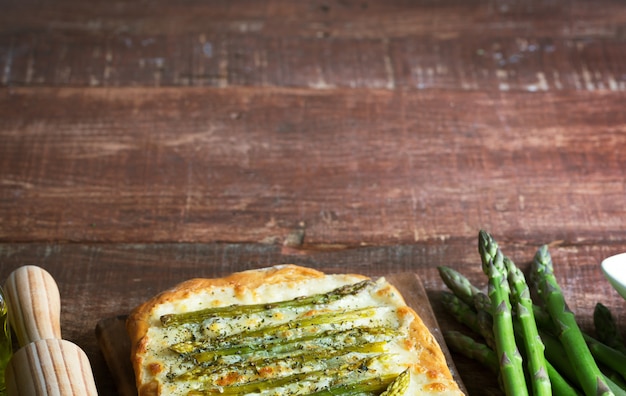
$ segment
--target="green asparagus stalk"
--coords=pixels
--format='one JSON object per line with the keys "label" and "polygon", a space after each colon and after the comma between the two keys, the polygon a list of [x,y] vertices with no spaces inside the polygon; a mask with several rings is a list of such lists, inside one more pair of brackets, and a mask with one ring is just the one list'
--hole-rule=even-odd
{"label": "green asparagus stalk", "polygon": [[[209,395],[213,394],[232,395],[239,395],[256,392],[260,392],[271,389],[279,388],[296,382],[319,378],[320,376],[339,378],[343,378],[351,373],[368,366],[369,362],[379,357],[377,356],[373,358],[367,357],[348,364],[341,364],[336,367],[325,367],[320,369],[308,371],[303,371],[281,377],[266,379],[262,378],[257,380],[241,383],[236,383],[232,385],[211,387],[197,391],[193,395]],[[391,379],[387,385],[383,387],[379,384],[383,391],[393,379]]]}
{"label": "green asparagus stalk", "polygon": [[294,308],[327,304],[345,297],[356,294],[374,283],[370,280],[365,280],[360,282],[343,286],[328,292],[305,297],[299,297],[289,300],[271,303],[244,305],[233,305],[222,307],[209,308],[201,310],[177,314],[170,314],[162,315],[160,319],[163,325],[167,327],[179,325],[187,323],[199,323],[205,320],[216,316],[225,317],[231,317],[262,312],[272,309],[283,308]]}
{"label": "green asparagus stalk", "polygon": [[[611,381],[623,391],[626,392],[626,381],[623,377],[623,376],[611,369],[604,366],[600,365],[600,368],[603,373],[607,379]],[[611,386],[610,383],[609,386]],[[615,392],[618,393],[620,392]]]}
{"label": "green asparagus stalk", "polygon": [[552,364],[548,361],[546,361],[546,365],[547,371],[551,385],[552,390],[554,395],[561,396],[579,396],[580,392],[570,384]]}
{"label": "green asparagus stalk", "polygon": [[453,294],[458,298],[477,311],[484,310],[488,312],[491,310],[489,297],[477,287],[470,282],[464,275],[449,267],[443,266],[438,267],[441,278]]}
{"label": "green asparagus stalk", "polygon": [[600,342],[625,354],[626,354],[626,347],[622,335],[618,329],[609,308],[601,303],[597,303],[594,310],[593,319],[597,337]]}
{"label": "green asparagus stalk", "polygon": [[[344,345],[337,348],[333,347],[313,346],[301,349],[292,348],[287,356],[282,350],[283,355],[273,356],[273,351],[269,350],[268,357],[260,357],[255,359],[247,360],[223,366],[221,365],[200,365],[177,376],[175,379],[185,381],[205,381],[217,373],[236,371],[240,373],[245,372],[249,372],[252,376],[256,373],[263,367],[268,367],[276,364],[280,362],[282,366],[300,367],[305,364],[325,359],[337,358],[352,352],[364,354],[382,353],[386,351],[386,342],[380,341],[381,342],[366,343],[362,342],[354,345]],[[195,359],[199,363],[209,362],[211,360],[201,356]]]}
{"label": "green asparagus stalk", "polygon": [[[586,342],[593,357],[597,363],[601,363],[605,366],[620,374],[624,378],[626,379],[626,354],[623,353],[614,348],[613,348],[583,332],[581,333]],[[538,327],[547,332],[553,334],[559,333],[558,332],[548,313],[540,307],[535,305],[533,308]]]}
{"label": "green asparagus stalk", "polygon": [[520,396],[528,394],[521,357],[515,341],[509,296],[510,292],[506,276],[506,269],[503,262],[503,256],[497,244],[487,232],[481,230],[479,234],[479,251],[481,256],[483,271],[488,277],[488,292],[491,302],[491,310],[493,317],[493,332],[495,337],[496,349],[500,363],[500,373],[505,394]]}
{"label": "green asparagus stalk", "polygon": [[473,306],[474,302],[474,295],[481,291],[476,287],[463,275],[457,271],[447,266],[440,266],[438,269],[440,276],[444,283],[454,294],[468,305]]}
{"label": "green asparagus stalk", "polygon": [[477,318],[480,331],[479,333],[483,338],[488,346],[491,348],[496,349],[496,343],[494,334],[493,329],[493,317],[487,312],[482,310],[477,313]]}
{"label": "green asparagus stalk", "polygon": [[622,377],[626,378],[626,355],[619,351],[606,345],[586,334],[582,334],[593,356],[597,362],[601,363],[620,374]]}
{"label": "green asparagus stalk", "polygon": [[559,285],[553,272],[553,265],[546,244],[537,251],[532,264],[532,272],[535,278],[539,296],[544,302],[552,320],[558,331],[558,338],[563,345],[568,358],[571,362],[575,373],[580,382],[582,388],[586,395],[603,396],[614,395],[609,387],[605,378],[598,367],[590,351],[576,322],[574,314],[568,308]]}
{"label": "green asparagus stalk", "polygon": [[612,393],[616,396],[626,396],[626,390],[621,387],[607,376],[603,374],[604,381],[606,382],[608,387],[610,388]]}
{"label": "green asparagus stalk", "polygon": [[410,372],[407,370],[405,370],[394,379],[394,380],[388,387],[380,396],[401,396],[405,394],[410,384]]}
{"label": "green asparagus stalk", "polygon": [[551,333],[557,333],[556,328],[549,313],[539,305],[533,304],[533,314],[538,327],[538,328]]}
{"label": "green asparagus stalk", "polygon": [[457,295],[445,291],[441,293],[441,301],[444,308],[448,313],[460,323],[465,325],[475,332],[481,334],[480,324],[478,322],[478,317],[476,312],[472,308],[472,307],[462,300]]}
{"label": "green asparagus stalk", "polygon": [[[302,350],[305,343],[313,341],[318,345],[330,345],[334,348],[338,349],[355,348],[369,348],[375,351],[378,347],[378,342],[387,342],[392,332],[389,328],[354,328],[352,329],[335,331],[331,330],[320,333],[311,333],[305,336],[292,339],[287,339],[278,337],[264,342],[248,342],[241,345],[235,345],[222,347],[218,346],[201,352],[192,354],[192,358],[198,362],[202,363],[214,361],[219,357],[233,355],[243,355],[261,351],[266,352],[268,356],[279,354],[283,354]],[[318,357],[323,356],[323,352],[317,351]],[[309,353],[316,353],[312,349]]]}
{"label": "green asparagus stalk", "polygon": [[533,312],[533,303],[530,295],[530,291],[523,274],[519,268],[509,259],[505,257],[503,261],[508,273],[508,280],[511,287],[511,299],[515,306],[514,312],[520,325],[521,337],[525,349],[527,362],[527,368],[530,375],[533,394],[537,396],[548,396],[552,394],[551,385],[547,371],[546,362],[544,354],[544,346],[539,335]]}
{"label": "green asparagus stalk", "polygon": [[[352,383],[336,385],[307,395],[308,396],[347,396],[376,394],[382,390],[388,389],[394,382],[397,378],[395,375],[385,375],[385,376],[373,378],[369,378]],[[388,395],[393,396],[394,392]],[[410,381],[410,376],[406,376]]]}
{"label": "green asparagus stalk", "polygon": [[[372,308],[364,308],[351,311],[334,311],[312,316],[307,316],[289,322],[253,330],[246,331],[221,338],[215,339],[195,341],[187,341],[175,344],[169,348],[178,353],[185,354],[193,353],[201,351],[225,348],[229,348],[236,344],[239,344],[246,347],[261,343],[264,338],[285,339],[281,336],[286,331],[294,329],[304,329],[309,328],[314,332],[317,325],[338,323],[357,320],[362,318],[373,317],[376,313],[376,309]],[[248,340],[248,342],[243,342],[243,340]]]}
{"label": "green asparagus stalk", "polygon": [[491,308],[491,302],[488,296],[478,288],[471,283],[467,278],[458,272],[448,267],[440,267],[439,271],[449,289],[454,292],[442,292],[442,302],[444,307],[458,322],[467,326],[476,333],[482,336],[487,344],[491,348],[495,348],[495,342],[493,332],[493,323],[490,312]]}
{"label": "green asparagus stalk", "polygon": [[495,374],[499,374],[499,361],[495,352],[486,345],[475,340],[471,337],[457,331],[450,330],[443,333],[443,335],[447,345],[454,351],[480,363],[489,369]]}
{"label": "green asparagus stalk", "polygon": [[495,337],[493,330],[493,318],[491,312],[491,302],[488,295],[481,291],[475,294],[474,299],[474,304],[477,311],[477,324],[479,328],[478,332],[485,340],[485,341],[490,348],[496,349]]}
{"label": "green asparagus stalk", "polygon": [[[545,350],[548,361],[566,378],[574,384],[582,388],[582,385],[573,363],[568,356],[563,345],[559,340],[559,339],[545,331],[539,330],[542,339],[546,348]],[[626,391],[613,381],[605,374],[601,373],[603,379],[611,391],[614,396],[626,396]]]}
{"label": "green asparagus stalk", "polygon": [[477,311],[483,311],[487,313],[491,314],[491,301],[488,295],[485,293],[481,291],[481,292],[476,293],[473,300],[474,306]]}

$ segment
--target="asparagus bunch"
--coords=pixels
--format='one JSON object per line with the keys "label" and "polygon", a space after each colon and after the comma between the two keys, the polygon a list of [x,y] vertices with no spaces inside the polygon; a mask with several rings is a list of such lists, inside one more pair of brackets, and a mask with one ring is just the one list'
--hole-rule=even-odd
{"label": "asparagus bunch", "polygon": [[[603,342],[581,332],[572,313],[568,310],[552,269],[552,263],[546,247],[539,248],[531,269],[531,282],[527,282],[523,274],[512,261],[502,254],[498,246],[488,233],[481,231],[479,235],[479,248],[483,270],[488,276],[488,296],[461,274],[450,267],[439,267],[439,274],[452,293],[444,292],[443,306],[458,321],[467,325],[471,332],[482,336],[483,340],[479,341],[458,332],[446,332],[444,336],[449,347],[453,350],[480,362],[488,368],[499,373],[503,390],[518,395],[524,393],[519,382],[513,387],[506,376],[512,374],[510,352],[505,355],[498,351],[497,342],[513,351],[513,356],[521,356],[525,364],[525,373],[530,383],[533,395],[580,395],[582,390],[587,395],[626,395],[626,354],[617,349],[618,343],[609,348],[608,341],[619,340],[615,327],[608,335],[597,331]],[[544,302],[542,306],[534,304],[531,298],[529,283]],[[604,308],[600,320],[613,320]],[[507,323],[510,314],[512,331]],[[506,299],[510,299],[510,309],[506,303]],[[503,318],[507,322],[502,326]],[[519,353],[515,353],[519,344]]]}

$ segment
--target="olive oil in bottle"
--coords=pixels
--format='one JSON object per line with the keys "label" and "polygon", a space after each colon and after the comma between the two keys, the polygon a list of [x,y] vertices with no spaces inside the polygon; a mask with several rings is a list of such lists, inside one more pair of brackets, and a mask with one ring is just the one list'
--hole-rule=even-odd
{"label": "olive oil in bottle", "polygon": [[0,289],[0,395],[5,395],[5,377],[4,373],[7,365],[12,355],[12,349],[11,332],[8,317],[8,309],[1,286]]}

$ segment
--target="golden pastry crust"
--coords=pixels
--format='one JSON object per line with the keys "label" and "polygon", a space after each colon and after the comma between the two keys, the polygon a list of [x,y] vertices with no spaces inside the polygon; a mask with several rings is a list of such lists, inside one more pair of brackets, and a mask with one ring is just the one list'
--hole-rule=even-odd
{"label": "golden pastry crust", "polygon": [[[237,297],[252,293],[260,287],[276,287],[287,288],[312,279],[323,279],[327,276],[343,276],[353,282],[369,278],[356,274],[331,275],[309,268],[293,265],[280,265],[272,267],[235,273],[223,278],[207,279],[191,279],[159,294],[134,309],[127,320],[126,327],[131,340],[131,360],[136,376],[137,388],[140,396],[162,396],[161,384],[145,373],[156,374],[164,368],[161,364],[144,362],[144,357],[150,341],[148,334],[151,326],[159,326],[154,320],[155,310],[164,305],[185,299],[195,294],[217,289],[223,290],[228,289]],[[398,317],[408,317],[410,324],[407,338],[403,341],[407,350],[412,350],[419,354],[419,363],[410,365],[413,372],[427,375],[430,380],[427,391],[436,394],[443,392],[447,394],[462,394],[449,371],[444,354],[434,337],[414,310],[404,304],[400,293],[392,284],[387,284],[377,292],[381,298],[399,298],[403,304],[397,311]]]}

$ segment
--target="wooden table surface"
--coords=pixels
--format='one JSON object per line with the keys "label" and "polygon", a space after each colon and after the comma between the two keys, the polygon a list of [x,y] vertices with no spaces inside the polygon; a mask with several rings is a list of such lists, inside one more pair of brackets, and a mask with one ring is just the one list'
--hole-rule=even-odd
{"label": "wooden table surface", "polygon": [[[234,271],[290,262],[334,272],[355,271],[375,276],[402,271],[419,273],[443,330],[458,327],[440,307],[439,293],[445,289],[435,267],[452,265],[478,284],[484,282],[476,246],[478,229],[489,230],[507,254],[525,270],[539,245],[548,243],[567,299],[584,329],[592,329],[592,309],[598,301],[612,309],[622,329],[626,329],[626,303],[607,285],[598,266],[603,257],[626,250],[626,5],[620,0],[385,1],[381,0],[157,1],[0,0],[0,280],[21,264],[41,265],[56,278],[61,292],[63,337],[80,345],[91,359],[100,395],[116,395],[116,389],[93,332],[98,320],[123,314],[161,290],[192,277],[215,277]],[[497,380],[479,366],[455,355],[455,361],[471,395],[497,393]]]}

